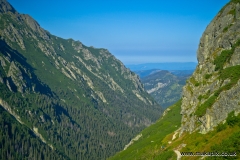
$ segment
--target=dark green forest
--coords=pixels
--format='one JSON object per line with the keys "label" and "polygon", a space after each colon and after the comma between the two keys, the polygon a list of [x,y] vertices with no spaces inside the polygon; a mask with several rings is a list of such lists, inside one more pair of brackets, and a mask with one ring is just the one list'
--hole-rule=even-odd
{"label": "dark green forest", "polygon": [[128,69],[107,50],[102,48],[98,49],[92,47],[88,47],[79,42],[72,39],[63,39],[50,34],[49,32],[40,27],[38,23],[28,15],[20,14],[6,1],[2,1],[0,8],[0,84],[1,134],[0,135],[1,159],[105,159],[110,156],[123,149],[126,144],[139,132],[147,126],[155,122],[162,113],[162,109],[144,89],[137,75]]}

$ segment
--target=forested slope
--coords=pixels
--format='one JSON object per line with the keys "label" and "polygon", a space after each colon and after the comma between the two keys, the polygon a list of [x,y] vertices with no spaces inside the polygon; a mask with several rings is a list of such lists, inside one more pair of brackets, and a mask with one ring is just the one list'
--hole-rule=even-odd
{"label": "forested slope", "polygon": [[[81,42],[70,39],[65,39],[52,35],[47,31],[40,27],[38,23],[28,15],[20,14],[5,0],[0,0],[0,95],[1,117],[1,138],[0,145],[3,149],[2,159],[8,159],[12,157],[35,159],[42,159],[42,154],[47,159],[105,159],[116,152],[122,149],[130,140],[134,135],[157,120],[162,111],[161,107],[145,92],[138,76],[129,70],[106,49],[99,49],[85,46]],[[27,148],[32,148],[28,151],[27,152]]]}

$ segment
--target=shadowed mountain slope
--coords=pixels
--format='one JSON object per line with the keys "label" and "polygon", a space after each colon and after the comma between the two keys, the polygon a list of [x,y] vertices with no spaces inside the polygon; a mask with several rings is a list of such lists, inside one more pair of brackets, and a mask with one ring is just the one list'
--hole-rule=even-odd
{"label": "shadowed mountain slope", "polygon": [[1,118],[0,116],[1,136],[0,145],[3,149],[0,158],[6,159],[105,159],[123,148],[130,140],[134,135],[157,120],[162,111],[161,107],[152,99],[144,89],[137,75],[129,70],[106,49],[99,49],[86,46],[80,42],[69,39],[65,39],[52,35],[47,31],[40,27],[38,23],[28,15],[20,14],[5,0],[0,0],[0,100]]}

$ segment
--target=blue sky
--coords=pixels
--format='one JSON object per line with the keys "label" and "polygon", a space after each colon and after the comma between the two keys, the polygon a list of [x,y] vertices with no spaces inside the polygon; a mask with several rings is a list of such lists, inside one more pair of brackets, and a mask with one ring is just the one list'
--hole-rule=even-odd
{"label": "blue sky", "polygon": [[43,0],[39,1],[27,0],[8,0],[18,12],[31,15],[44,29],[57,36],[64,38],[72,38],[79,41],[88,46],[93,46],[97,48],[106,48],[125,64],[153,63],[160,62],[197,62],[196,53],[201,35],[210,22],[218,12],[229,0],[165,0],[133,0],[67,0]]}

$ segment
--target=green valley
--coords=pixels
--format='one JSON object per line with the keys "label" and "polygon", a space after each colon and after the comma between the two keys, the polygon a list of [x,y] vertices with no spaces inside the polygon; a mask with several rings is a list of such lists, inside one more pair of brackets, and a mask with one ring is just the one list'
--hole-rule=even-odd
{"label": "green valley", "polygon": [[[180,63],[161,63],[130,65],[134,72],[127,68],[106,49],[89,47],[78,41],[71,39],[64,39],[53,35],[41,27],[30,15],[18,13],[6,0],[0,0],[0,153],[0,159],[42,159],[57,160],[61,159],[82,160],[99,160],[103,159],[116,160],[142,160],[205,159],[240,159],[240,31],[240,0],[232,0],[221,9],[206,28],[200,40],[197,52],[198,64],[192,62],[186,63],[186,68]],[[159,66],[167,68],[175,67],[176,70],[156,70],[149,67]],[[217,153],[222,156],[208,156],[204,153]],[[193,73],[191,69],[196,67]]]}

